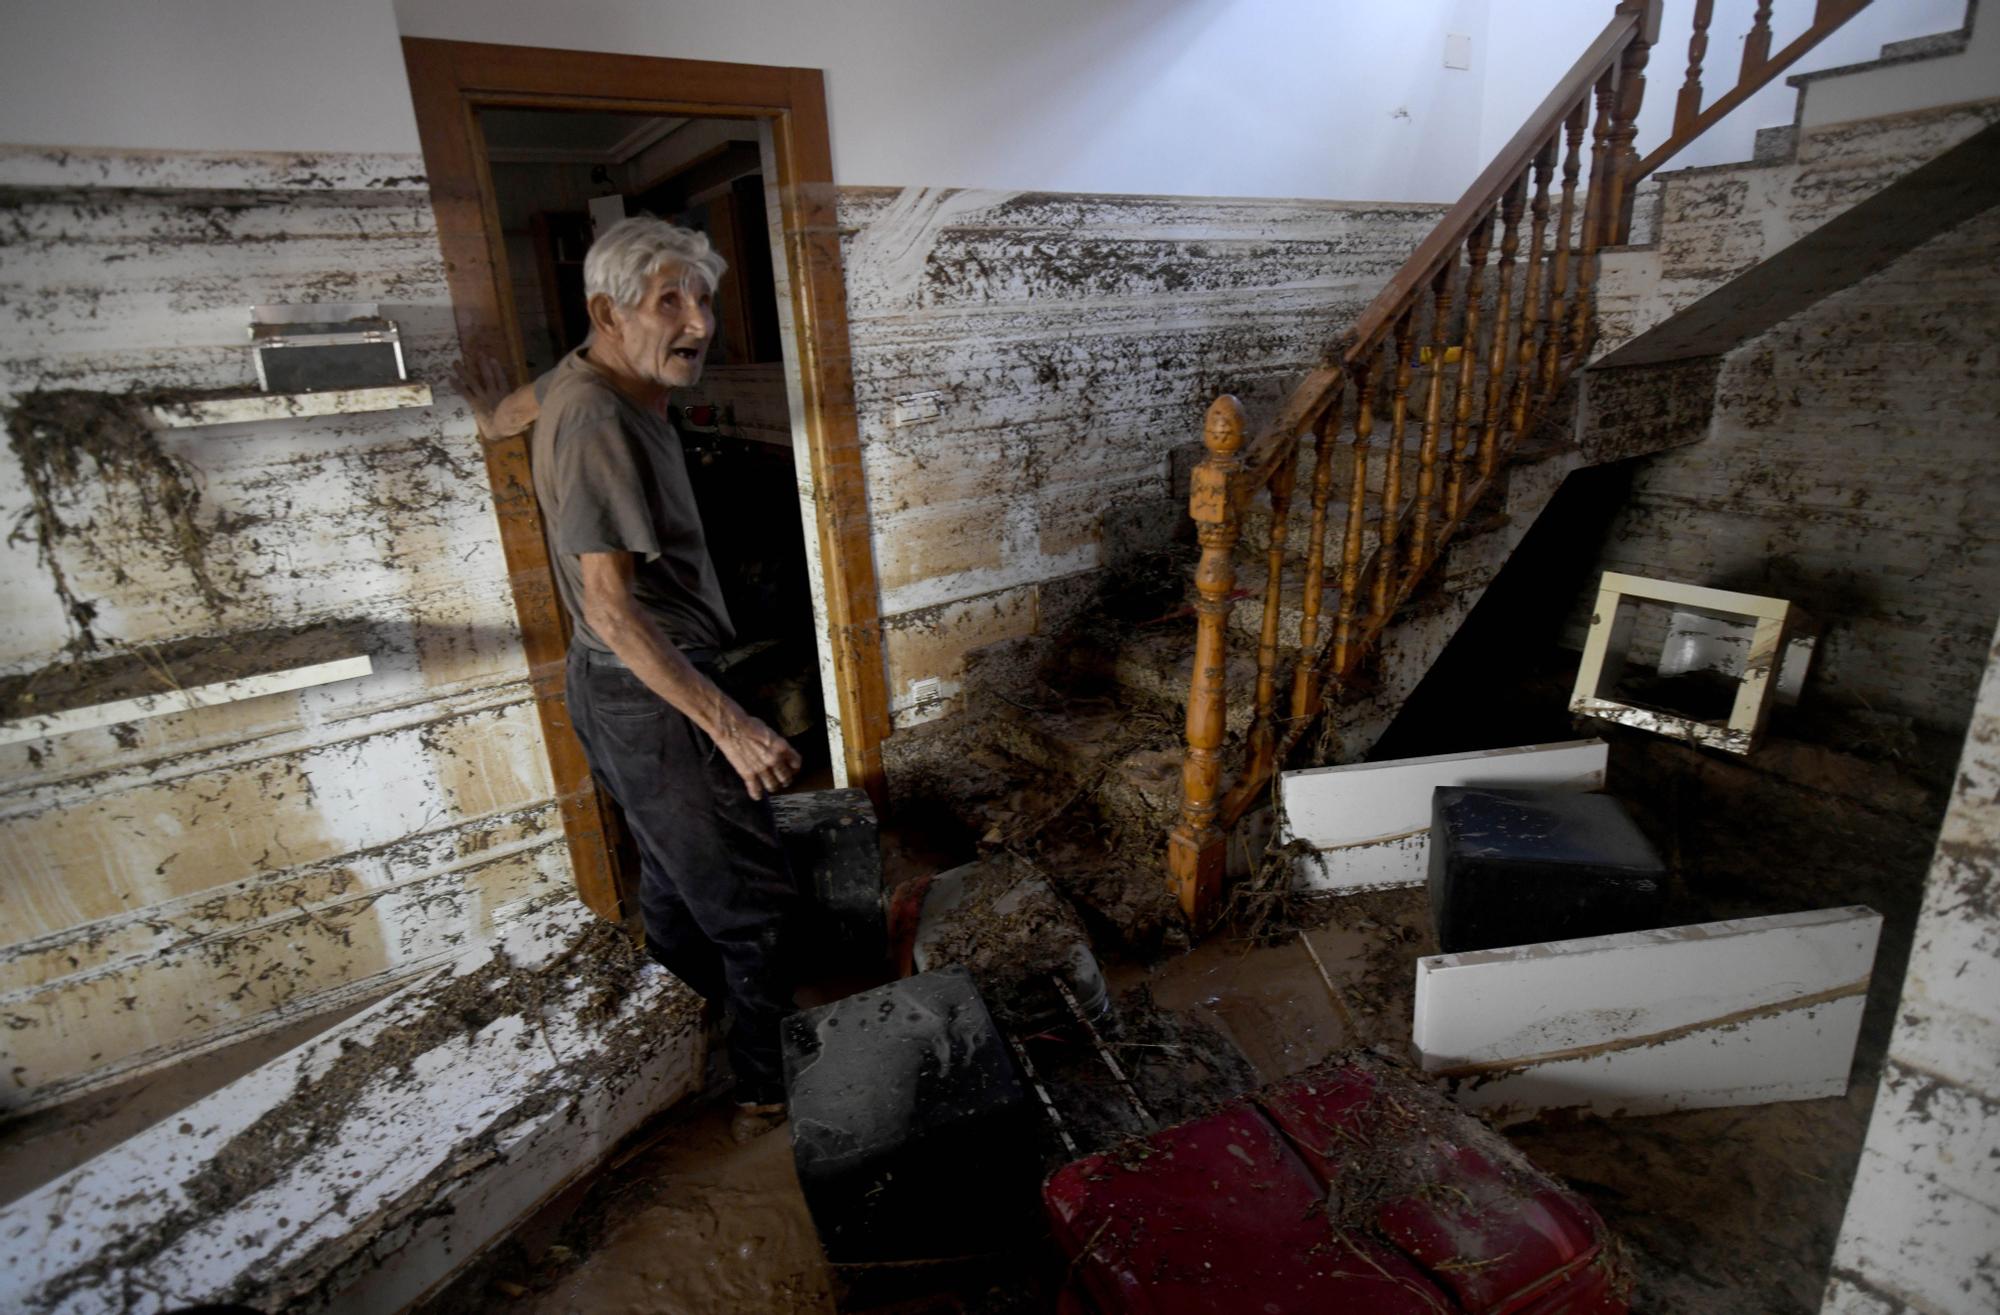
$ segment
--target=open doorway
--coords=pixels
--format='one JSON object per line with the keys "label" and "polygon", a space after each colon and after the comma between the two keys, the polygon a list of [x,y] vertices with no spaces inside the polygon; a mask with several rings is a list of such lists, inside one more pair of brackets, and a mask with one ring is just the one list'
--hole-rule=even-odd
{"label": "open doorway", "polygon": [[[403,45],[462,350],[500,359],[525,383],[582,339],[581,260],[595,225],[626,213],[653,213],[706,230],[732,267],[718,298],[722,329],[702,385],[674,399],[705,526],[739,634],[730,683],[760,700],[766,719],[796,740],[818,778],[882,791],[880,742],[889,731],[878,600],[848,361],[846,310],[821,76],[817,71],[412,39]],[[563,706],[562,667],[568,641],[533,495],[525,438],[487,444],[487,470],[579,896],[598,913],[615,919],[628,909],[637,874],[618,858],[613,817],[597,794]]]}
{"label": "open doorway", "polygon": [[682,441],[704,532],[737,633],[736,645],[716,659],[724,682],[746,707],[790,740],[805,762],[795,788],[826,788],[834,779],[813,622],[813,594],[798,493],[758,125],[753,119],[494,107],[478,110],[504,246],[515,324],[529,374],[538,376],[585,342],[589,329],[583,281],[583,256],[603,228],[629,215],[646,214],[706,233],[728,266],[714,297],[717,327],[700,384],[674,393],[668,409]]}

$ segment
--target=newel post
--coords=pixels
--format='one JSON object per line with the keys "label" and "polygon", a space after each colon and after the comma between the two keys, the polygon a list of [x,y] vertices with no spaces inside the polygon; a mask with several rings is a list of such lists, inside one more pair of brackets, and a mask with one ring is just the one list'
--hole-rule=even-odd
{"label": "newel post", "polygon": [[1646,70],[1651,47],[1658,42],[1661,27],[1663,0],[1621,0],[1620,9],[1638,14],[1639,28],[1621,58],[1617,82],[1617,94],[1610,137],[1608,205],[1601,216],[1597,245],[1620,245],[1629,242],[1634,194],[1638,183],[1641,160],[1635,146],[1637,119],[1643,102]]}
{"label": "newel post", "polygon": [[1244,440],[1244,414],[1238,399],[1224,394],[1207,411],[1203,439],[1208,455],[1192,474],[1190,510],[1202,549],[1196,575],[1197,636],[1187,709],[1181,814],[1168,839],[1169,882],[1184,913],[1197,928],[1206,920],[1220,892],[1226,853],[1226,839],[1215,823],[1219,799],[1227,698],[1227,629],[1234,579],[1233,554],[1241,529],[1232,489]]}

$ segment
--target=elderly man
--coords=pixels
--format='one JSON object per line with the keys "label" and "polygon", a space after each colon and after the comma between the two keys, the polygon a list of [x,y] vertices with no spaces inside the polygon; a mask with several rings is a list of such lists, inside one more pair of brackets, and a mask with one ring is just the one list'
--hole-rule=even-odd
{"label": "elderly man", "polygon": [[641,855],[640,902],[650,954],[701,994],[735,1015],[728,1047],[737,1082],[735,1133],[745,1140],[783,1118],[778,1026],[792,994],[781,943],[795,895],[766,797],[789,782],[801,762],[790,744],[719,689],[709,664],[735,637],[691,490],[680,441],[664,412],[669,391],[698,382],[714,327],[711,298],[724,266],[703,235],[651,218],[627,218],[603,232],[588,252],[583,269],[592,336],[533,386],[507,399],[460,373],[483,431],[516,432],[540,402],[531,447],[535,491],[542,511],[559,597],[574,627],[566,674],[568,712],[594,774],[623,813]]}

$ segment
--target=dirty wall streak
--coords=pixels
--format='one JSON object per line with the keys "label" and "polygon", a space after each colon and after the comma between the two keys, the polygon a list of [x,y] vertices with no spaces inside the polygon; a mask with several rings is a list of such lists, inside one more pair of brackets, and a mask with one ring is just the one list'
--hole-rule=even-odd
{"label": "dirty wall streak", "polygon": [[1601,568],[1789,598],[1806,607],[1826,628],[1812,677],[1817,697],[1901,713],[1944,727],[1963,725],[1984,665],[1986,641],[2000,608],[2000,493],[1991,430],[2000,400],[2000,211],[1988,211],[1747,344],[1723,362],[1713,425],[1707,441],[1650,458],[1640,469],[1601,555]]}
{"label": "dirty wall streak", "polygon": [[[1377,292],[1439,217],[1436,206],[902,189],[843,188],[840,199],[857,403],[881,588],[893,719],[902,728],[958,710],[967,652],[1059,625],[1049,586],[1106,564],[1107,513],[1170,501],[1169,452],[1198,439],[1202,412],[1219,392],[1236,391],[1260,418]],[[929,676],[940,680],[940,696],[918,704],[910,685]]]}
{"label": "dirty wall streak", "polygon": [[[44,559],[32,531],[0,544],[0,601],[11,621],[0,641],[0,673],[27,673],[61,659],[78,634],[52,588],[52,564],[93,608],[104,653],[185,640],[256,649],[269,633],[311,627],[309,661],[368,653],[375,673],[363,679],[0,748],[0,1017],[7,1037],[0,1110],[48,1100],[110,1076],[359,998],[419,972],[567,890],[569,871],[476,437],[456,398],[442,390],[431,408],[157,433],[159,445],[186,470],[221,604],[198,599],[184,545],[161,538],[120,473],[89,467],[52,499],[61,527]],[[375,300],[402,326],[411,377],[438,381],[456,345],[427,191],[417,158],[10,150],[0,157],[0,409],[37,389],[202,389],[251,385],[246,308],[267,301]],[[34,521],[15,453],[0,454],[0,512],[11,530]],[[183,685],[202,678],[198,657],[173,672]]]}
{"label": "dirty wall streak", "polygon": [[1968,1315],[2000,1308],[2000,1150],[2000,891],[2000,635],[1986,649],[1987,660],[1949,807],[1930,871],[1893,1035],[1835,1256],[1823,1311],[1830,1315],[1923,1310]]}

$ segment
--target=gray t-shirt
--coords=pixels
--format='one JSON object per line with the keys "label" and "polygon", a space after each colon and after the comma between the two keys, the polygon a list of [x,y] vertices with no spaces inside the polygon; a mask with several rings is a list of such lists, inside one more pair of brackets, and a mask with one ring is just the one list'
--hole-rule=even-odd
{"label": "gray t-shirt", "polygon": [[530,443],[533,484],[542,513],[560,599],[572,622],[575,640],[594,650],[611,651],[585,621],[579,554],[617,550],[637,554],[633,596],[678,648],[709,657],[732,644],[734,632],[705,540],[678,435],[665,418],[634,405],[578,352],[572,352],[536,384],[542,406]]}

